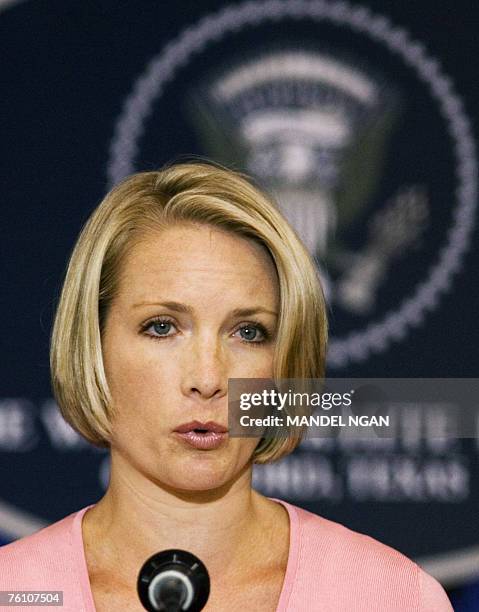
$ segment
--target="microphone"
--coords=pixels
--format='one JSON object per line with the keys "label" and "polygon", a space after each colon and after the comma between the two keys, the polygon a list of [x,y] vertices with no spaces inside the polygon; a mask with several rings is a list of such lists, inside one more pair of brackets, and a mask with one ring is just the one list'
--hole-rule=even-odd
{"label": "microphone", "polygon": [[200,612],[208,600],[210,589],[210,580],[208,572],[201,560],[191,553],[180,549],[168,549],[155,554],[144,563],[139,573],[137,583],[137,589],[140,600],[145,609],[151,612]]}

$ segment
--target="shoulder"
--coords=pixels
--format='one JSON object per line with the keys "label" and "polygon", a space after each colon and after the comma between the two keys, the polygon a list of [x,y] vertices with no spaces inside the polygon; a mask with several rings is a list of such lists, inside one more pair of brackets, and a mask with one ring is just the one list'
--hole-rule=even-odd
{"label": "shoulder", "polygon": [[421,612],[449,612],[453,610],[445,591],[438,581],[424,571],[413,561],[397,550],[367,535],[354,531],[339,523],[325,518],[299,507],[289,504],[292,513],[296,513],[297,519],[298,554],[298,573],[305,575],[307,581],[314,575],[327,585],[342,585],[334,591],[340,591],[344,607],[339,609],[379,609],[387,603],[387,610],[416,609]]}
{"label": "shoulder", "polygon": [[303,542],[304,551],[313,555],[319,538],[323,550],[334,556],[335,560],[353,564],[360,563],[364,567],[364,561],[368,563],[367,567],[378,568],[384,568],[385,562],[389,570],[403,571],[407,574],[414,571],[414,563],[404,555],[395,549],[365,534],[350,529],[340,523],[330,520],[299,507],[295,506],[295,510],[298,514]]}
{"label": "shoulder", "polygon": [[11,589],[26,590],[33,588],[45,587],[45,579],[53,587],[56,580],[64,580],[65,576],[73,562],[75,544],[73,538],[73,528],[75,519],[86,510],[86,508],[69,515],[58,521],[34,533],[9,544],[0,547],[0,590],[4,588]]}
{"label": "shoulder", "polygon": [[445,612],[449,611],[453,612],[453,609],[449,599],[442,586],[437,580],[420,568],[419,569],[419,575],[420,611],[437,611],[441,612],[444,610]]}

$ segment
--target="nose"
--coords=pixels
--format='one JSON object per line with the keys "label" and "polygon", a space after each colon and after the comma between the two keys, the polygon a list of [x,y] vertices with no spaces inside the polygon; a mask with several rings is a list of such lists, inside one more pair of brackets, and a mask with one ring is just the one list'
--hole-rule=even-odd
{"label": "nose", "polygon": [[228,377],[226,358],[224,350],[219,339],[215,338],[208,339],[204,337],[195,339],[185,347],[185,353],[183,361],[182,391],[185,396],[207,399],[223,397],[227,393]]}

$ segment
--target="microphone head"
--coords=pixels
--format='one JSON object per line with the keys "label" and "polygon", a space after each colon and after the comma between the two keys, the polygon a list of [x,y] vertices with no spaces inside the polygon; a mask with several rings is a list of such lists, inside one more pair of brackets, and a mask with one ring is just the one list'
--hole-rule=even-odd
{"label": "microphone head", "polygon": [[168,549],[152,555],[143,565],[138,575],[137,586],[138,595],[143,606],[150,612],[173,612],[177,611],[192,612],[200,612],[208,600],[210,589],[210,580],[208,572],[202,561],[190,552],[179,549]]}

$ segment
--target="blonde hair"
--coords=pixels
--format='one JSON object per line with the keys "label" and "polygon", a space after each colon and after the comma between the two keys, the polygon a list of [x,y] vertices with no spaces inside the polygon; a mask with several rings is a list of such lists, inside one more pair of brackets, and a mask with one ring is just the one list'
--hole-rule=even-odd
{"label": "blonde hair", "polygon": [[[50,356],[52,387],[63,417],[77,431],[96,446],[108,446],[111,433],[111,397],[104,369],[101,339],[109,306],[116,293],[124,257],[134,244],[148,232],[179,222],[196,222],[218,227],[255,240],[267,249],[275,265],[279,281],[280,309],[273,363],[274,378],[320,378],[324,377],[327,337],[326,305],[316,265],[295,232],[270,199],[241,174],[209,163],[176,163],[158,171],[141,172],[129,176],[110,191],[91,215],[80,233],[69,262],[53,326]],[[285,438],[261,438],[252,458],[255,463],[271,462],[293,451],[301,439],[289,437]]]}

